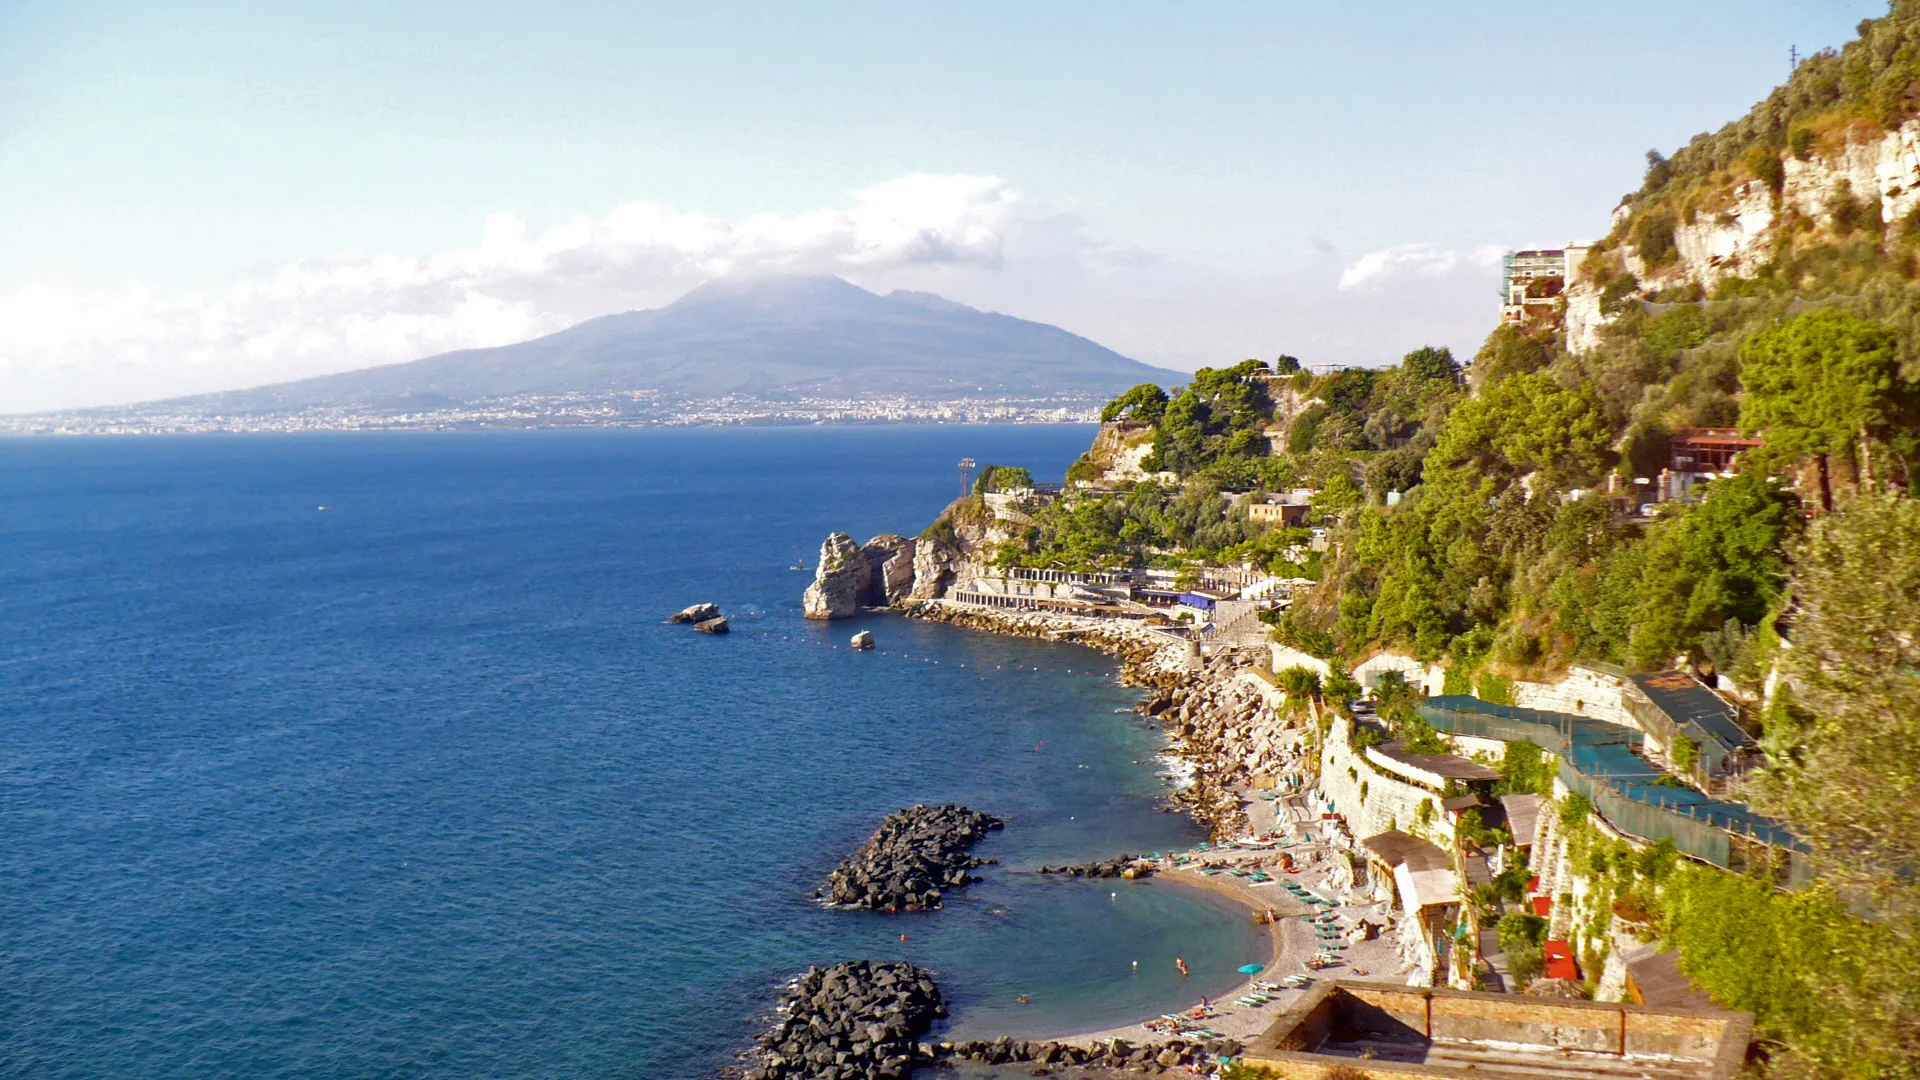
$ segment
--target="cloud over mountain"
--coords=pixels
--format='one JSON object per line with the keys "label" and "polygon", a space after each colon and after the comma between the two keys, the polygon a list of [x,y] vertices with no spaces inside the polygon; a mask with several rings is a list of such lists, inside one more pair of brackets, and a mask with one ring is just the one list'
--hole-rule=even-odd
{"label": "cloud over mountain", "polygon": [[1073,213],[1040,203],[993,176],[912,174],[852,192],[842,206],[728,218],[642,201],[535,230],[515,213],[491,214],[472,245],[426,255],[352,254],[302,260],[242,273],[217,291],[173,293],[137,284],[114,291],[80,291],[41,283],[0,295],[0,413],[144,400],[246,387],[527,340],[608,313],[661,306],[707,279],[829,272],[876,290],[917,289],[1067,328],[1147,362],[1182,368],[1286,351],[1339,362],[1382,362],[1424,342],[1469,346],[1483,334],[1492,314],[1483,296],[1486,255],[1406,244],[1360,257],[1335,278],[1338,256],[1323,238],[1305,256],[1260,261],[1147,250],[1104,242]]}

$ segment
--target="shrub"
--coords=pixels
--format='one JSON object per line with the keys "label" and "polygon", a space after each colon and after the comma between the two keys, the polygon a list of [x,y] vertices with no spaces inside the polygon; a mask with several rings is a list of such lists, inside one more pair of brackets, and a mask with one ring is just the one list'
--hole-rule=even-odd
{"label": "shrub", "polygon": [[1784,186],[1785,174],[1784,165],[1776,150],[1764,144],[1757,144],[1750,148],[1745,158],[1745,163],[1757,179],[1761,180],[1772,192],[1779,193]]}

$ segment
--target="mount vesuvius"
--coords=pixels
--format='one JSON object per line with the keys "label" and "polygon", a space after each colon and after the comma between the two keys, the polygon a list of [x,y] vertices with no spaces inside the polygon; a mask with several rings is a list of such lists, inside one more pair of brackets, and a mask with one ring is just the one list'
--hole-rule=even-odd
{"label": "mount vesuvius", "polygon": [[603,316],[550,335],[507,346],[457,351],[412,361],[180,401],[229,414],[277,413],[319,408],[373,410],[455,406],[523,395],[597,394],[648,391],[683,400],[739,395],[766,400],[900,396],[923,398],[1106,398],[1141,382],[1182,383],[1188,375],[1143,364],[1058,327],[968,307],[931,294],[901,291],[879,296],[832,275],[710,281],[665,307]]}

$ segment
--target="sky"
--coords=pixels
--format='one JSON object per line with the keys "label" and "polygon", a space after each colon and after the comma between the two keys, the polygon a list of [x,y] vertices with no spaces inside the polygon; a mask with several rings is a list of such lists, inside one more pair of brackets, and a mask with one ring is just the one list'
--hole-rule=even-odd
{"label": "sky", "polygon": [[1499,253],[1604,235],[1611,208],[1639,183],[1645,157],[1738,117],[1787,75],[1789,51],[1841,45],[1883,0],[1614,0],[1610,3],[754,4],[535,3],[0,3],[0,414],[110,404],[256,385],[534,337],[600,314],[662,305],[705,280],[732,275],[829,271],[870,289],[912,288],[1070,329],[1142,361],[1184,370],[1288,353],[1310,362],[1380,365],[1426,343],[1469,356],[1497,320]]}

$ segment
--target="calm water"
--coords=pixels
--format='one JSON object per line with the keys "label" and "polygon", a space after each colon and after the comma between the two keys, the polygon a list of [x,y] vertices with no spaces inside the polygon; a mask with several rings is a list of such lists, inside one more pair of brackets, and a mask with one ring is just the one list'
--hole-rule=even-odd
{"label": "calm water", "polygon": [[[726,1064],[785,978],[812,962],[904,957],[934,969],[955,1001],[957,1030],[1040,1032],[1128,1022],[1224,989],[1259,944],[1242,913],[1210,897],[1161,883],[1066,883],[1017,872],[1022,866],[1192,843],[1191,826],[1155,809],[1157,735],[1122,710],[1132,699],[1095,653],[874,617],[823,627],[800,619],[797,600],[825,532],[917,531],[951,496],[960,455],[1059,474],[1089,440],[1088,428],[1010,427],[0,441],[0,1074],[24,1077],[694,1077]],[[918,800],[958,800],[1011,821],[983,850],[1004,862],[939,913],[895,917],[828,911],[809,903],[810,888],[892,808]],[[733,614],[737,633],[716,639],[660,623],[668,611],[707,599]],[[840,647],[863,626],[882,642],[872,655]]]}

